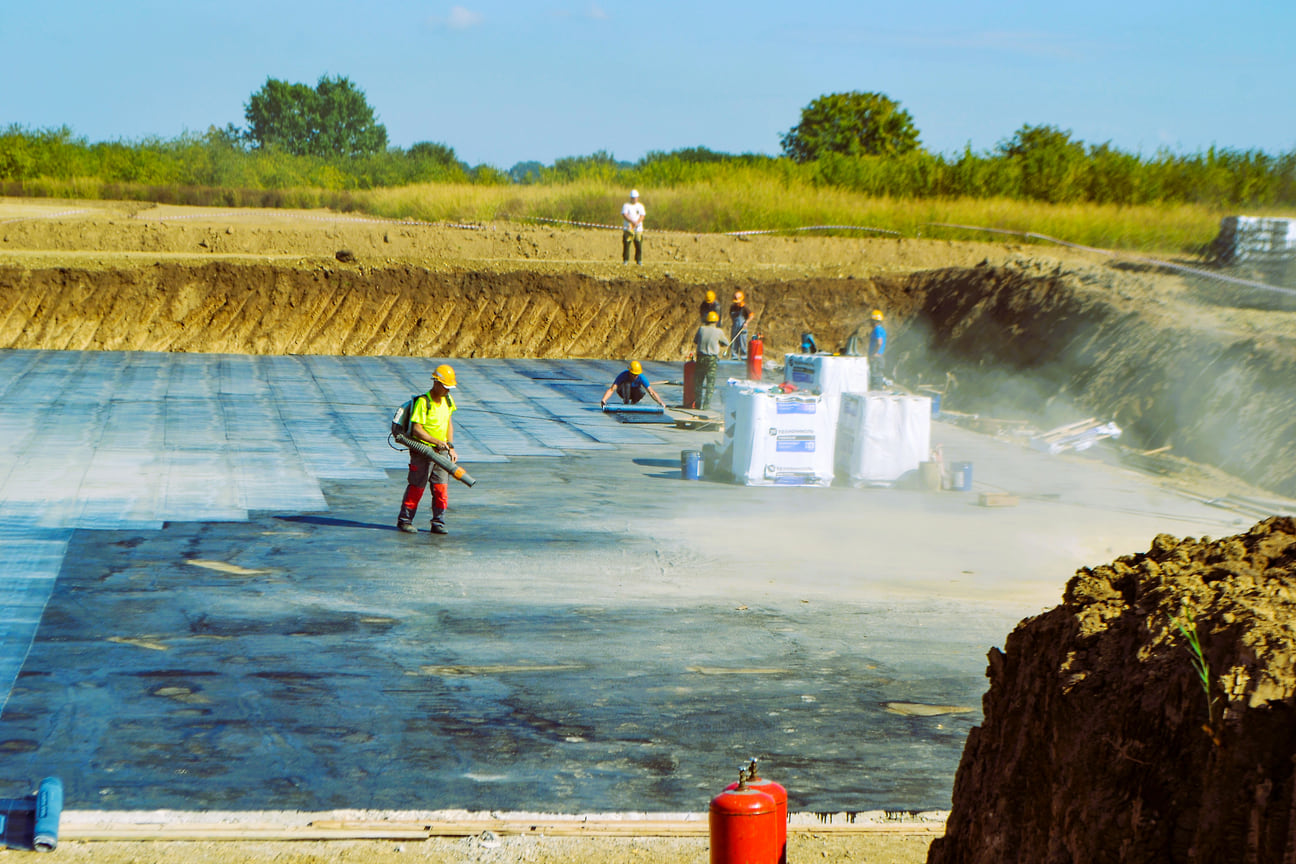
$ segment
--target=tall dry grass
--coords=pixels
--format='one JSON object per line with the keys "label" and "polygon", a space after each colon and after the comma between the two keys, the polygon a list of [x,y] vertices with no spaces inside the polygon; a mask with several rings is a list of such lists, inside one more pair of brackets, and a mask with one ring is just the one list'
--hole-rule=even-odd
{"label": "tall dry grass", "polygon": [[[769,177],[749,176],[741,186],[712,183],[643,189],[650,228],[700,232],[789,229],[811,226],[857,226],[897,232],[903,236],[987,240],[988,234],[941,226],[936,223],[958,224],[1016,232],[1033,232],[1088,246],[1166,254],[1201,254],[1218,232],[1220,219],[1230,211],[1199,204],[1179,204],[1127,206],[1088,203],[1058,204],[1002,198],[905,199],[869,196],[837,188],[787,183]],[[617,226],[626,190],[595,182],[580,181],[568,184],[504,186],[460,184],[430,184],[352,192],[354,207],[376,215],[432,221],[483,221],[546,218]],[[1257,215],[1280,215],[1275,212],[1253,212]]]}

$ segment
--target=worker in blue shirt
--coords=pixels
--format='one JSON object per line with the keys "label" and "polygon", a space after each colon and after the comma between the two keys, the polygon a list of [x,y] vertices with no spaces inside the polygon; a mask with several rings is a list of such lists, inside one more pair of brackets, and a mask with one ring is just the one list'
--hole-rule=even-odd
{"label": "worker in blue shirt", "polygon": [[605,407],[614,390],[624,403],[635,404],[641,401],[644,395],[648,395],[662,407],[665,408],[664,402],[651,386],[647,376],[643,374],[642,364],[637,360],[630,363],[627,370],[622,371],[614,380],[602,397],[600,403],[601,407]]}
{"label": "worker in blue shirt", "polygon": [[884,373],[884,360],[887,338],[886,330],[883,324],[883,313],[879,309],[874,309],[871,314],[872,326],[868,343],[869,377],[869,386],[871,390],[884,390],[888,383]]}

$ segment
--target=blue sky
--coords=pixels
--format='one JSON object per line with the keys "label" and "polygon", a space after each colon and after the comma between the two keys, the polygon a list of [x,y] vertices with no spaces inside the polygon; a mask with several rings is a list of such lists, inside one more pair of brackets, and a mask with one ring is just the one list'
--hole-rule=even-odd
{"label": "blue sky", "polygon": [[244,104],[269,76],[313,85],[322,74],[349,76],[364,91],[396,146],[431,140],[448,144],[467,162],[507,168],[518,161],[611,151],[618,159],[635,160],[647,152],[702,145],[718,151],[779,153],[779,136],[797,123],[800,110],[820,94],[853,90],[884,92],[909,110],[928,150],[990,150],[1025,123],[1057,125],[1090,144],[1109,141],[1121,149],[1149,154],[1161,147],[1188,153],[1212,146],[1285,152],[1296,149],[1296,4],[1289,0],[1088,2],[938,0],[908,3],[836,0],[713,2],[598,0],[463,0],[459,3],[266,0],[6,1],[0,9],[0,125],[67,126],[91,141],[164,137],[244,121]]}

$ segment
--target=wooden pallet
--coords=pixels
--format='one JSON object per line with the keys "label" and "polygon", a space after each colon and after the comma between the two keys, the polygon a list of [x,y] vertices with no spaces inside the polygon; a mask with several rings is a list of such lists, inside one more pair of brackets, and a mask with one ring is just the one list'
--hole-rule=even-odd
{"label": "wooden pallet", "polygon": [[689,417],[691,418],[677,418],[675,421],[676,428],[684,429],[692,431],[716,431],[722,428],[723,422],[719,419],[697,418]]}

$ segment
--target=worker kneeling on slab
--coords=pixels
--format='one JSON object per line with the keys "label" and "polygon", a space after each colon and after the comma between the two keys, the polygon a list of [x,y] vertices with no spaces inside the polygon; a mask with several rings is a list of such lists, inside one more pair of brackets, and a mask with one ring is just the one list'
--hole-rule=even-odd
{"label": "worker kneeling on slab", "polygon": [[[456,461],[452,415],[456,407],[450,391],[456,388],[456,377],[453,368],[447,364],[441,364],[434,372],[430,390],[415,400],[410,415],[410,437],[430,444],[437,451]],[[443,515],[448,508],[448,472],[427,457],[411,449],[407,486],[396,526],[402,531],[412,533],[417,531],[413,524],[424,490],[431,480],[432,488],[432,507],[431,532],[437,534],[448,534]]]}
{"label": "worker kneeling on slab", "polygon": [[647,376],[643,374],[642,364],[638,361],[632,361],[626,370],[622,371],[614,380],[600,400],[601,407],[605,407],[614,390],[624,404],[638,404],[646,394],[664,408],[664,402],[652,387]]}

